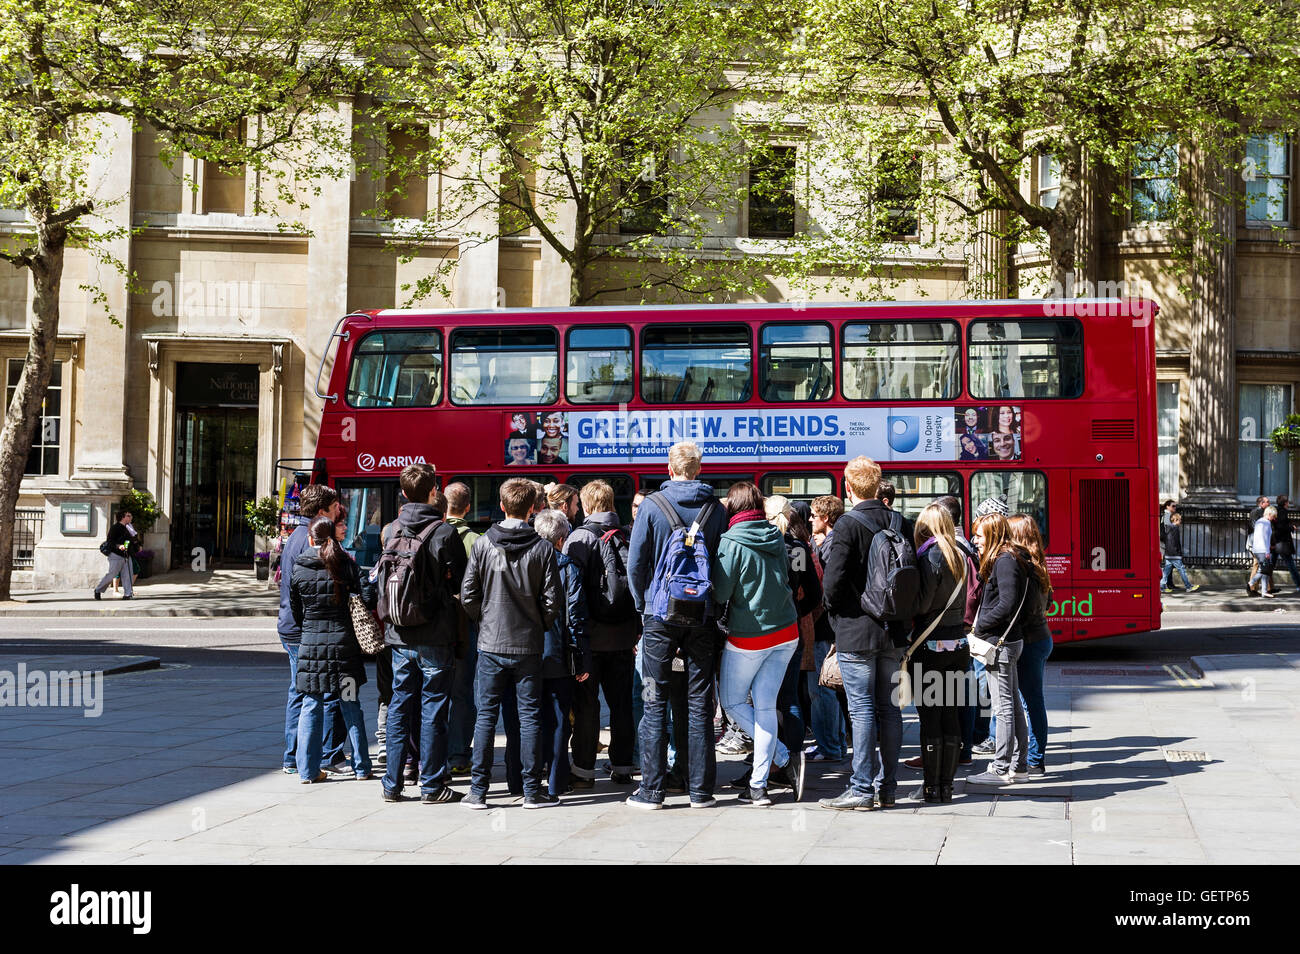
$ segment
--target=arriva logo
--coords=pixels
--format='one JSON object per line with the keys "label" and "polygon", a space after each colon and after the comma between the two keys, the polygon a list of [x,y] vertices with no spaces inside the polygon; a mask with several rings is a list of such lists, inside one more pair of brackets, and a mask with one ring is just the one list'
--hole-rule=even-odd
{"label": "arriva logo", "polygon": [[901,453],[906,453],[916,449],[920,439],[919,417],[910,416],[888,416],[886,432],[889,445],[892,449]]}
{"label": "arriva logo", "polygon": [[382,456],[376,459],[375,455],[368,453],[362,453],[357,456],[357,466],[361,471],[370,472],[377,468],[404,468],[412,464],[424,464],[428,462],[422,455],[410,456]]}
{"label": "arriva logo", "polygon": [[1091,617],[1093,612],[1093,594],[1089,593],[1082,599],[1074,598],[1057,602],[1052,600],[1046,612],[1047,617],[1063,616],[1068,615],[1082,617]]}

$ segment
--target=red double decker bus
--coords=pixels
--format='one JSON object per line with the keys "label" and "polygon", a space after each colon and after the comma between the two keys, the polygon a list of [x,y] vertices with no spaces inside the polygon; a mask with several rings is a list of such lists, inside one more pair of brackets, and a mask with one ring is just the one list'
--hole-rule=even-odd
{"label": "red double decker bus", "polygon": [[1002,301],[851,304],[768,304],[437,311],[379,310],[347,315],[337,323],[325,361],[339,341],[327,389],[316,388],[325,401],[316,466],[341,494],[349,513],[347,544],[364,566],[378,558],[380,528],[396,514],[400,469],[421,460],[436,466],[444,484],[460,480],[472,490],[471,521],[498,520],[497,489],[513,475],[580,485],[598,477],[612,484],[625,520],[636,491],[654,489],[666,478],[667,449],[677,440],[694,440],[703,451],[703,479],[723,494],[734,480],[754,480],[765,493],[804,499],[842,492],[843,463],[861,453],[878,460],[897,492],[895,506],[910,517],[941,494],[960,498],[967,516],[988,497],[1035,518],[1043,531],[1054,590],[1050,623],[1057,642],[1157,629],[1160,620],[1153,303],[1139,300]]}

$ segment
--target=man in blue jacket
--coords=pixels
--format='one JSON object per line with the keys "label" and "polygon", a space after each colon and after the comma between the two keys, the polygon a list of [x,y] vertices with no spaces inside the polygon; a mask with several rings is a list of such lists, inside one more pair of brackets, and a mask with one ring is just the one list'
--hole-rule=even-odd
{"label": "man in blue jacket", "polygon": [[[300,513],[304,520],[293,532],[284,545],[280,560],[280,597],[277,630],[282,645],[289,657],[290,674],[285,723],[285,750],[283,758],[283,770],[287,775],[296,773],[296,748],[299,718],[303,702],[303,694],[297,691],[297,660],[301,637],[301,629],[294,619],[290,605],[290,582],[296,560],[308,546],[308,526],[315,517],[323,514],[337,520],[340,508],[337,492],[325,485],[311,484],[303,489],[300,499]],[[325,731],[322,764],[333,774],[344,774],[343,770],[333,771],[341,766],[351,776],[351,767],[346,765],[342,757],[342,716],[336,703],[327,703],[324,714]]]}
{"label": "man in blue jacket", "polygon": [[[631,535],[628,572],[629,583],[637,611],[644,616],[641,646],[645,712],[639,728],[642,768],[641,786],[627,801],[628,805],[650,811],[662,807],[666,769],[665,725],[670,675],[679,649],[684,659],[687,678],[689,792],[691,807],[706,808],[716,804],[712,796],[717,776],[713,734],[713,681],[718,634],[712,618],[699,627],[677,626],[651,615],[647,599],[658,564],[675,526],[650,495],[639,508]],[[662,483],[658,496],[675,510],[680,521],[689,528],[709,502],[715,504],[699,530],[709,554],[714,554],[727,522],[724,508],[716,504],[712,486],[696,479],[701,469],[701,452],[693,441],[674,444],[668,455],[669,480]]]}

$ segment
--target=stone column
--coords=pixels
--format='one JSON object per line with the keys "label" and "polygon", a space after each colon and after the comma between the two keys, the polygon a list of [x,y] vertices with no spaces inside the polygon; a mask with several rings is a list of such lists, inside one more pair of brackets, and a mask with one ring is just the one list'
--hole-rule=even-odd
{"label": "stone column", "polygon": [[1191,302],[1189,400],[1190,434],[1199,435],[1197,452],[1187,460],[1189,478],[1186,502],[1203,506],[1236,506],[1237,442],[1235,352],[1236,205],[1233,196],[1236,178],[1223,160],[1201,154],[1194,157],[1195,189],[1202,221],[1200,233],[1195,237],[1194,294]]}
{"label": "stone column", "polygon": [[[316,183],[321,191],[311,199],[310,220],[312,232],[307,251],[307,285],[303,339],[303,410],[301,420],[301,457],[311,457],[315,451],[324,402],[315,392],[317,376],[322,358],[327,348],[336,356],[330,337],[336,322],[347,313],[350,230],[350,195],[352,184],[348,178],[323,177]],[[345,130],[352,127],[352,102],[342,99],[334,108],[335,121]],[[298,429],[296,409],[291,407],[286,412],[285,428],[289,434]],[[327,393],[330,370],[327,366],[320,385]],[[290,438],[284,442],[286,454],[291,454],[294,441]]]}

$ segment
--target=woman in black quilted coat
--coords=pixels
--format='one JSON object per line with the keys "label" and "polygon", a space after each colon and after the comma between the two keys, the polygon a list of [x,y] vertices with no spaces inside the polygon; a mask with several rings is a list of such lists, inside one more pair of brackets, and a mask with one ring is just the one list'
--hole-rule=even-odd
{"label": "woman in black quilted coat", "polygon": [[309,544],[293,565],[290,587],[290,606],[294,620],[301,626],[302,634],[298,659],[297,688],[304,696],[298,731],[297,764],[300,781],[305,784],[322,781],[328,776],[320,769],[323,741],[323,716],[326,701],[336,701],[347,727],[356,779],[372,778],[367,734],[358,689],[366,680],[364,658],[354,633],[349,607],[349,595],[362,593],[358,566],[336,540],[334,521],[326,515],[314,519],[309,529]]}

